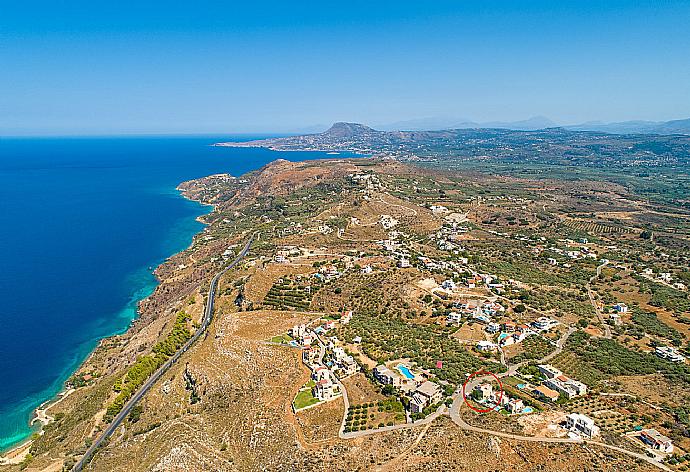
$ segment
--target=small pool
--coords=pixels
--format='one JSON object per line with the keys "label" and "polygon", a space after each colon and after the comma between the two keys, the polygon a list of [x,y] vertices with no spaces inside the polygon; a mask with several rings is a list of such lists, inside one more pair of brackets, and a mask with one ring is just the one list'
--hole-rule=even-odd
{"label": "small pool", "polygon": [[523,414],[528,414],[533,412],[534,411],[532,407],[528,406],[526,406],[522,411]]}
{"label": "small pool", "polygon": [[499,342],[511,335],[508,333],[500,333],[498,339]]}
{"label": "small pool", "polygon": [[522,383],[518,384],[517,383],[517,388],[521,390],[525,389],[526,388],[526,384]]}
{"label": "small pool", "polygon": [[414,379],[415,376],[412,374],[408,367],[402,364],[398,364],[397,369],[408,379]]}

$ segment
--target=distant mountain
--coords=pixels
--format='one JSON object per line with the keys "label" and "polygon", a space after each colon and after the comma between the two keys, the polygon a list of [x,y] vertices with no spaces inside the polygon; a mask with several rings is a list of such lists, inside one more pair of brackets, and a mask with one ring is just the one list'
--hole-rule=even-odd
{"label": "distant mountain", "polygon": [[442,117],[433,117],[403,121],[377,126],[378,129],[390,131],[396,130],[407,131],[423,131],[453,129],[482,129],[487,128],[520,130],[529,131],[550,128],[559,126],[555,122],[543,116],[536,116],[525,120],[510,122],[499,121],[485,122],[480,123],[465,119]]}
{"label": "distant mountain", "polygon": [[543,129],[557,127],[558,125],[548,118],[541,116],[536,116],[525,120],[512,122],[503,122],[499,121],[482,123],[480,127],[483,128],[495,128],[504,129],[523,130],[527,131]]}
{"label": "distant mountain", "polygon": [[675,120],[663,122],[636,120],[638,121],[631,121],[607,123],[599,122],[588,122],[577,125],[563,126],[564,129],[576,131],[594,131],[615,134],[690,134],[690,119],[684,119],[682,120]]}
{"label": "distant mountain", "polygon": [[320,133],[321,136],[329,138],[349,138],[357,136],[357,137],[380,134],[382,132],[362,124],[345,122],[335,122],[329,129],[322,133]]}
{"label": "distant mountain", "polygon": [[462,118],[446,117],[427,117],[424,118],[399,121],[392,123],[375,125],[375,128],[387,131],[425,131],[430,130],[475,128],[480,127],[480,124]]}

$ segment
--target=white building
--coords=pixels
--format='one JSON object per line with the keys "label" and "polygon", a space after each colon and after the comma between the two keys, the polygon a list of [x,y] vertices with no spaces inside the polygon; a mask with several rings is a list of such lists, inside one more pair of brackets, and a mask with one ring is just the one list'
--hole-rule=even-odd
{"label": "white building", "polygon": [[291,329],[289,333],[293,339],[300,340],[306,335],[307,331],[306,325],[302,324],[300,325],[296,325]]}
{"label": "white building", "polygon": [[627,313],[628,311],[628,307],[625,303],[619,302],[613,306],[613,308],[616,312],[621,313]]}
{"label": "white building", "polygon": [[572,413],[566,416],[566,428],[587,438],[591,438],[599,434],[600,428],[596,426],[593,420],[585,415],[576,413]]}
{"label": "white building", "polygon": [[331,399],[337,396],[337,392],[335,384],[329,378],[317,381],[312,389],[312,394],[317,398],[322,401],[326,401]]}
{"label": "white building", "polygon": [[685,362],[685,357],[682,355],[675,349],[669,346],[660,346],[655,349],[655,354],[660,358],[668,360],[672,362]]}
{"label": "white building", "polygon": [[385,385],[391,385],[395,387],[400,387],[401,383],[401,378],[390,369],[384,365],[378,365],[373,369],[373,374],[377,381]]}
{"label": "white building", "polygon": [[550,329],[558,325],[560,323],[556,320],[551,318],[545,317],[540,317],[531,323],[532,327],[540,331],[545,331]]}
{"label": "white building", "polygon": [[558,369],[552,366],[547,364],[548,365],[539,365],[537,366],[539,370],[547,379],[551,379],[562,375],[562,372]]}
{"label": "white building", "polygon": [[492,352],[497,350],[498,346],[494,343],[489,341],[481,340],[479,341],[478,341],[476,345],[476,349],[481,352]]}
{"label": "white building", "polygon": [[647,445],[652,449],[666,453],[672,453],[674,448],[671,440],[654,429],[645,429],[641,431],[639,439]]}
{"label": "white building", "polygon": [[569,378],[563,375],[561,375],[544,381],[544,385],[564,395],[570,399],[579,396],[585,395],[587,392],[587,386],[583,383]]}
{"label": "white building", "polygon": [[490,383],[481,384],[476,386],[473,390],[473,397],[478,401],[489,401],[493,396],[493,388]]}

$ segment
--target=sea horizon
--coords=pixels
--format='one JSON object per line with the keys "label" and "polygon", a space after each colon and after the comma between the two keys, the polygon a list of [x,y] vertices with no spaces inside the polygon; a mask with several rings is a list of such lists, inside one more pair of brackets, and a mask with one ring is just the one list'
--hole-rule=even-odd
{"label": "sea horizon", "polygon": [[279,158],[295,161],[334,157],[322,152],[281,152],[258,148],[227,148],[210,146],[218,141],[261,138],[269,135],[227,134],[221,135],[37,137],[0,137],[0,174],[7,183],[0,192],[0,196],[9,210],[3,213],[3,226],[14,230],[5,232],[0,239],[1,255],[6,262],[6,271],[0,278],[7,305],[2,315],[6,327],[17,334],[0,346],[0,368],[6,373],[7,381],[0,386],[0,451],[5,452],[25,442],[37,428],[29,425],[35,409],[58,395],[66,382],[103,338],[124,333],[136,317],[138,303],[154,291],[159,282],[151,272],[168,258],[187,248],[203,226],[198,217],[211,211],[210,207],[184,198],[176,188],[181,182],[223,172],[237,177]]}

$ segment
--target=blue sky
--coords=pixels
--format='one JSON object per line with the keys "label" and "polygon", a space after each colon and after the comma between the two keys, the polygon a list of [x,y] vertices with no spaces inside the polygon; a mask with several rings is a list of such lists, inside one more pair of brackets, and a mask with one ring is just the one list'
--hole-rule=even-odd
{"label": "blue sky", "polygon": [[0,134],[216,133],[290,131],[340,120],[377,124],[434,116],[450,116],[478,121],[523,119],[542,114],[563,125],[592,120],[615,121],[633,119],[663,120],[690,117],[690,1],[451,1],[245,2],[154,2],[0,1]]}

